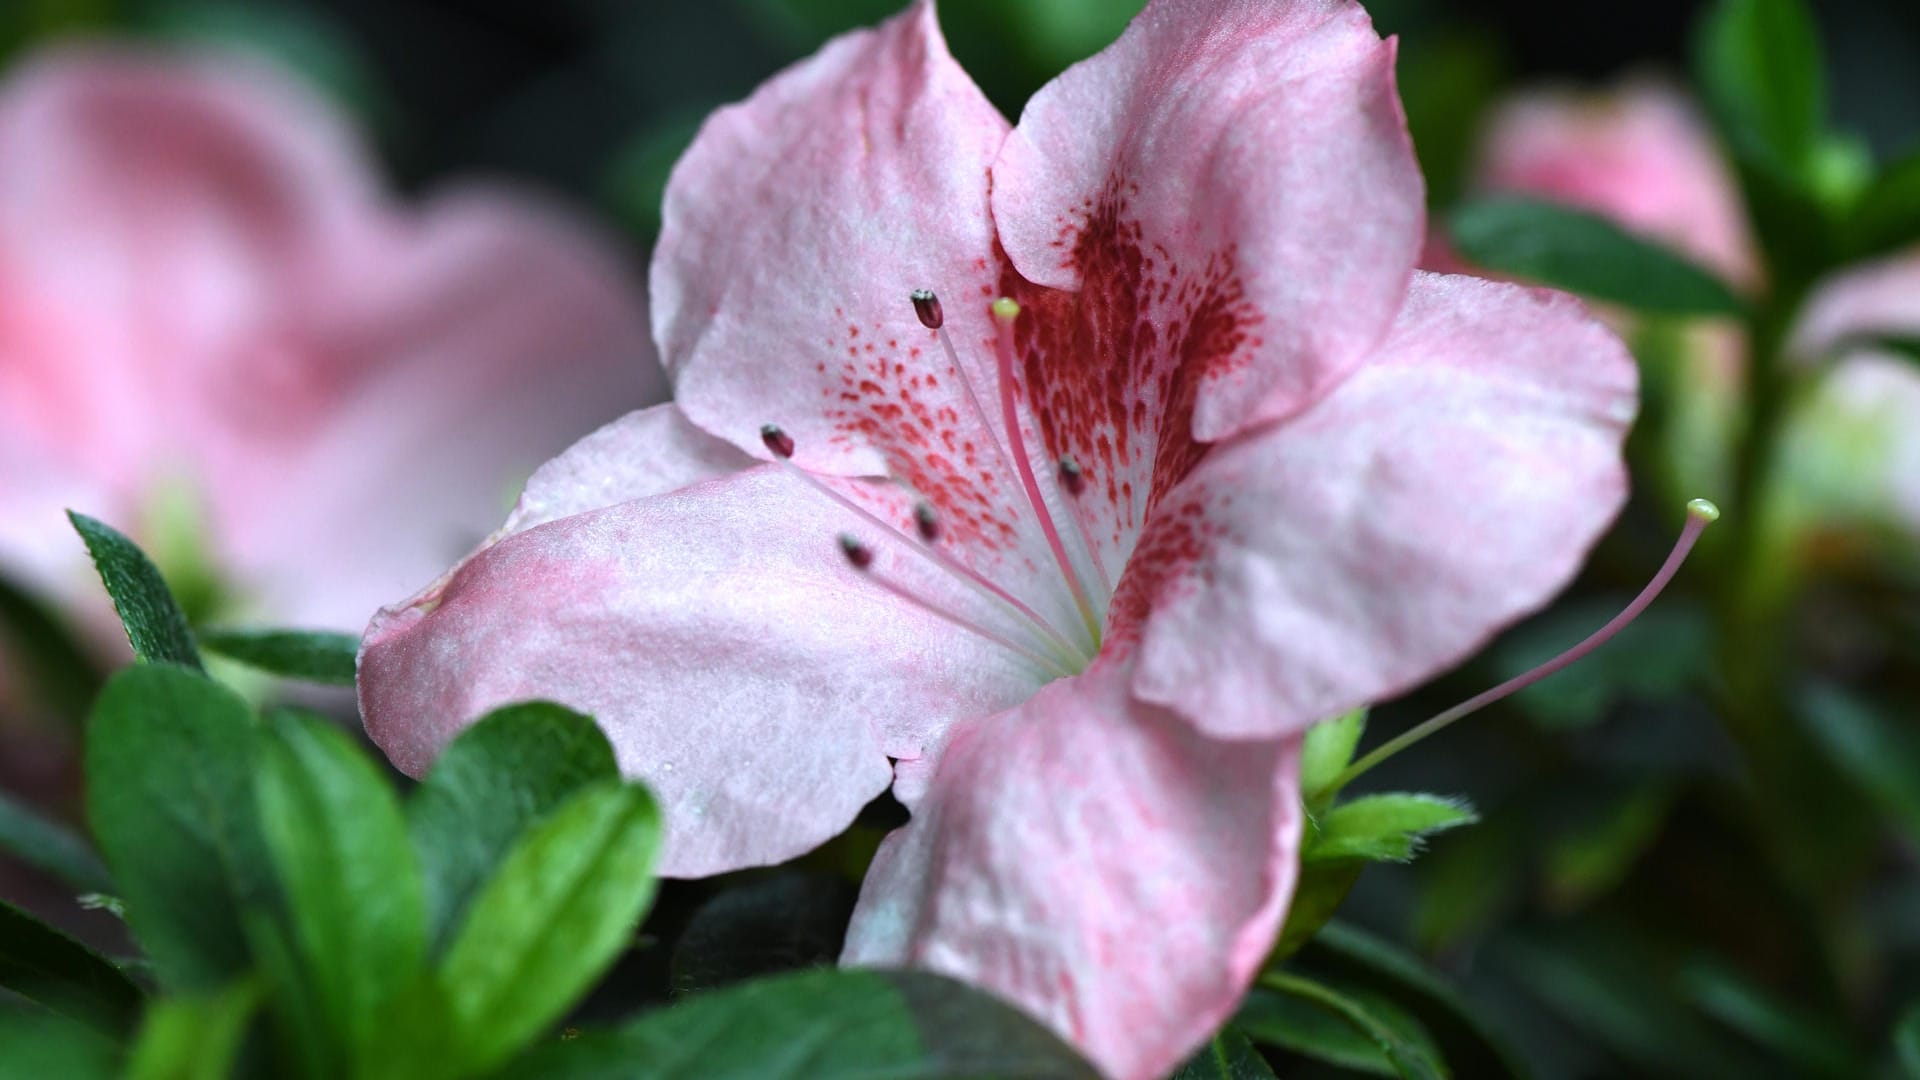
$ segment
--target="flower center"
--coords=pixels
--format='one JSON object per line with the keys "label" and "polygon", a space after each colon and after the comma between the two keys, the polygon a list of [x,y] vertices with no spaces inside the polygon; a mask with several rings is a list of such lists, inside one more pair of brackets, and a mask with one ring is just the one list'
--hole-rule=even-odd
{"label": "flower center", "polygon": [[[1043,539],[1056,573],[1050,578],[1064,591],[1076,616],[1063,626],[947,550],[938,512],[932,503],[916,495],[912,508],[912,530],[896,526],[791,461],[797,448],[793,438],[775,423],[762,426],[762,441],[778,463],[877,533],[875,540],[851,532],[839,536],[841,552],[855,570],[902,601],[1022,657],[1050,679],[1082,672],[1100,651],[1115,581],[1105,566],[1081,503],[1091,486],[1080,464],[1065,456],[1048,469],[1036,470],[1024,436],[1016,374],[1014,333],[1021,306],[1005,296],[992,303],[997,415],[990,414],[947,330],[941,301],[931,290],[917,290],[909,298],[920,322],[935,334],[963,390],[964,401],[989,437],[1004,474],[1016,479],[1030,515],[1021,515]],[[913,554],[959,585],[980,604],[962,606],[917,588],[903,576],[891,573],[876,559],[876,542]]]}

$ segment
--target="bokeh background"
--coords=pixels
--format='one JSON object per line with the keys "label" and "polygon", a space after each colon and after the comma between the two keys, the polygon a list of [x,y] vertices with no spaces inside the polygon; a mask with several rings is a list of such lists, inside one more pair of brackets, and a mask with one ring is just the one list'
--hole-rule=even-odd
{"label": "bokeh background", "polygon": [[[1483,812],[1483,824],[1443,836],[1413,865],[1367,869],[1342,916],[1416,949],[1456,980],[1539,1076],[1869,1076],[1891,1062],[1887,1031],[1920,987],[1920,589],[1908,568],[1872,566],[1818,580],[1774,617],[1792,675],[1779,680],[1791,785],[1757,777],[1727,716],[1726,677],[1741,662],[1715,643],[1713,545],[1652,614],[1593,660],[1383,767],[1364,785],[1464,795]],[[87,35],[227,45],[271,58],[319,88],[368,132],[388,173],[404,191],[426,191],[450,178],[484,173],[537,185],[599,220],[642,274],[667,171],[703,117],[837,32],[890,14],[890,0],[707,0],[697,3],[374,0],[0,0],[0,70],[47,43]],[[1660,0],[1542,3],[1531,0],[1377,0],[1369,4],[1381,28],[1402,35],[1400,82],[1437,213],[1463,196],[1485,111],[1513,89],[1545,82],[1599,85],[1628,73],[1661,72],[1685,83],[1691,31],[1704,5]],[[1821,0],[1815,7],[1829,61],[1833,122],[1882,162],[1920,150],[1920,5],[1908,0]],[[1375,712],[1373,739],[1541,660],[1606,620],[1658,563],[1673,532],[1673,510],[1637,500],[1569,596],[1436,685]],[[1133,0],[952,0],[941,13],[956,55],[1010,117],[1046,78],[1109,41],[1139,5]],[[797,877],[778,884],[762,944],[791,961],[829,954],[851,887],[809,888]],[[649,931],[670,942],[717,885],[671,890]],[[661,994],[665,963],[637,961],[602,996]],[[88,922],[32,883],[14,887],[61,922],[111,936],[110,920]],[[69,816],[72,802],[50,781],[35,793]],[[1340,1075],[1327,1066],[1299,1061],[1287,1076]]]}

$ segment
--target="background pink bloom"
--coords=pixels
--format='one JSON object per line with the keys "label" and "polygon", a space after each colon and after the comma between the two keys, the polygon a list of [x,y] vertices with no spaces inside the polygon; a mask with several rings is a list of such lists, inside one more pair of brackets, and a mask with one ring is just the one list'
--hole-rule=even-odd
{"label": "background pink bloom", "polygon": [[[1562,586],[1625,497],[1620,444],[1635,407],[1635,372],[1619,342],[1569,297],[1413,270],[1424,233],[1421,186],[1391,81],[1393,52],[1355,3],[1156,0],[1112,47],[1041,89],[1011,130],[949,56],[928,2],[873,30],[845,35],[710,119],[673,174],[652,275],[655,329],[676,401],[614,422],[542,469],[494,543],[368,627],[360,691],[368,732],[400,767],[418,774],[461,727],[496,703],[545,695],[592,713],[666,809],[665,873],[692,877],[791,858],[833,836],[888,785],[914,816],[877,855],[847,937],[846,963],[933,968],[995,991],[1072,1039],[1114,1077],[1159,1077],[1226,1019],[1273,944],[1299,871],[1298,738],[1311,723],[1402,689],[1456,661]],[[915,316],[910,290],[939,290],[953,350]],[[996,326],[988,299],[1017,298],[1018,321]],[[865,570],[839,556],[835,534],[856,536]],[[916,540],[918,504],[941,525],[935,540]],[[1058,463],[1070,454],[1087,482],[1077,497]]]}
{"label": "background pink bloom", "polygon": [[616,253],[558,210],[523,194],[481,187],[439,194],[414,210],[393,203],[343,120],[283,75],[232,55],[156,53],[95,46],[50,52],[16,69],[0,91],[0,569],[56,594],[92,595],[87,567],[60,509],[79,508],[152,541],[166,503],[189,505],[208,554],[238,592],[239,606],[224,615],[355,630],[384,597],[421,584],[486,533],[521,478],[578,432],[648,399],[656,386],[638,294]]}
{"label": "background pink bloom", "polygon": [[1489,117],[1475,180],[1482,190],[1534,194],[1601,214],[1634,231],[1677,249],[1740,286],[1756,285],[1760,271],[1737,188],[1701,116],[1684,94],[1659,81],[1632,81],[1601,95],[1566,89],[1538,90],[1509,100]]}

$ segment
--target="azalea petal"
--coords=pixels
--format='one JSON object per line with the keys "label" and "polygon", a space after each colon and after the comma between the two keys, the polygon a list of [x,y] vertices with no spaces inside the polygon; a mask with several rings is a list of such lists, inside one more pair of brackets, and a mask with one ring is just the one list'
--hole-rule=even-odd
{"label": "azalea petal", "polygon": [[[227,424],[207,434],[201,467],[229,560],[256,588],[257,607],[279,621],[356,630],[384,603],[418,590],[466,553],[496,525],[516,486],[584,431],[662,395],[662,377],[650,357],[643,296],[618,254],[568,215],[525,194],[476,188],[437,197],[415,218],[392,221],[380,241],[354,254],[352,270],[328,276],[333,288],[310,297],[301,328],[288,343],[318,401],[267,392],[228,403]],[[305,429],[297,440],[272,439],[262,432],[274,426]]]}
{"label": "azalea petal", "polygon": [[705,480],[728,475],[757,464],[736,448],[693,426],[672,402],[629,413],[579,441],[563,455],[543,465],[529,481],[503,531],[517,532],[568,516],[665,493]]}
{"label": "azalea petal", "polygon": [[1143,386],[1166,376],[1162,370],[1111,371],[1118,344],[1144,332],[1160,339],[1167,362],[1187,361],[1177,380],[1197,380],[1192,434],[1208,442],[1306,406],[1379,341],[1400,302],[1424,237],[1423,187],[1392,79],[1395,46],[1378,38],[1360,5],[1342,0],[1154,0],[1114,45],[1048,84],[1032,99],[993,167],[993,208],[1000,240],[1021,276],[1044,287],[1094,290],[1105,306],[1106,334],[1086,341],[1092,355],[1055,358],[1055,378],[1069,384],[1050,396],[1100,405],[1110,400],[1109,383]]}
{"label": "azalea petal", "polygon": [[359,144],[339,118],[271,68],[231,54],[152,53],[100,44],[48,49],[10,74],[0,94],[0,355],[0,422],[32,433],[111,488],[126,490],[191,457],[191,442],[205,427],[191,418],[208,379],[247,381],[254,358],[239,347],[308,294],[322,248],[357,242],[380,195]]}
{"label": "azalea petal", "polygon": [[[950,57],[929,0],[874,29],[847,34],[765,84],[747,102],[715,112],[675,169],[668,186],[652,277],[655,333],[682,407],[695,423],[761,457],[760,425],[779,423],[798,441],[798,460],[817,470],[845,474],[909,473],[922,490],[975,483],[957,464],[966,442],[984,453],[992,434],[967,404],[938,345],[916,318],[909,293],[925,287],[941,293],[949,328],[974,361],[991,362],[977,347],[993,338],[986,307],[995,277],[986,172],[1008,126]],[[952,459],[941,466],[926,462],[934,452]]]}
{"label": "azalea petal", "polygon": [[1074,680],[1053,683],[1021,707],[960,728],[942,756],[909,824],[886,839],[870,871],[848,933],[844,964],[922,967],[965,980],[1013,1002],[1079,1045],[1108,1075],[1126,1080],[1158,1080],[1202,1042],[1230,1015],[1274,942],[1294,883],[1301,822],[1297,784],[1297,741],[1232,743],[1210,741],[1172,714],[1128,698],[1124,667],[1105,664]]}
{"label": "azalea petal", "polygon": [[1380,351],[1327,398],[1302,415],[1213,450],[1151,523],[1115,599],[1115,640],[1143,634],[1135,693],[1178,710],[1205,731],[1225,738],[1277,736],[1404,690],[1472,652],[1508,622],[1538,607],[1566,583],[1623,503],[1627,482],[1620,449],[1635,409],[1636,368],[1621,343],[1566,295],[1470,278],[1418,275],[1399,321]]}
{"label": "azalea petal", "polygon": [[[1839,533],[1842,539],[1883,541],[1896,561],[1904,563],[1914,558],[1913,536],[1920,533],[1920,373],[1910,358],[1862,349],[1836,362],[1786,417],[1776,460],[1780,481],[1775,514],[1810,537]],[[1832,544],[1833,557],[1852,562],[1857,554],[1851,544]],[[1846,537],[1849,527],[1865,529]]]}
{"label": "azalea petal", "polygon": [[1870,343],[1872,339],[1908,339],[1920,337],[1920,250],[1857,267],[1823,282],[1810,299],[1792,336],[1792,353],[1809,363],[1837,350]]}
{"label": "azalea petal", "polygon": [[[792,858],[839,832],[890,780],[887,756],[912,757],[950,719],[997,710],[1030,693],[1037,679],[1018,656],[903,603],[846,564],[832,538],[850,526],[846,512],[780,468],[762,466],[667,493],[553,521],[501,539],[407,605],[384,611],[367,631],[360,667],[361,705],[369,733],[398,767],[416,776],[463,726],[498,704],[537,698],[556,700],[595,716],[614,744],[624,772],[647,782],[666,810],[665,874],[697,877]],[[937,596],[938,580],[915,581],[911,555],[879,547],[874,570]]]}

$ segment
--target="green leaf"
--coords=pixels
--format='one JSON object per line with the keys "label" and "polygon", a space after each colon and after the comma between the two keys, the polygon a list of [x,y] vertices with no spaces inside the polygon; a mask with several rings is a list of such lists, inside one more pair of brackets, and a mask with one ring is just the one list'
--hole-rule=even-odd
{"label": "green leaf", "polygon": [[1462,995],[1411,952],[1354,925],[1332,920],[1315,937],[1303,958],[1317,965],[1326,964],[1352,977],[1387,983],[1394,997],[1447,1049],[1447,1058],[1463,1075],[1479,1077],[1505,1076],[1525,1078],[1529,1073],[1518,1054],[1486,1024]]}
{"label": "green leaf", "polygon": [[1229,1028],[1223,1031],[1173,1075],[1169,1080],[1277,1080],[1276,1074],[1247,1037],[1236,1030]]}
{"label": "green leaf", "polygon": [[1821,143],[1826,104],[1825,76],[1817,25],[1803,0],[1719,0],[1702,23],[1696,49],[1697,72],[1707,103],[1736,154],[1776,174],[1812,185],[1816,153]]}
{"label": "green leaf", "polygon": [[1915,153],[1888,167],[1872,183],[1844,221],[1845,251],[1856,260],[1900,249],[1920,240],[1920,153]]}
{"label": "green leaf", "polygon": [[1365,865],[1363,859],[1345,859],[1303,863],[1281,935],[1269,958],[1269,963],[1276,963],[1296,953],[1329,921],[1351,891]]}
{"label": "green leaf", "polygon": [[1311,806],[1317,802],[1325,789],[1348,765],[1365,730],[1367,710],[1363,708],[1317,724],[1308,729],[1302,744],[1299,784],[1306,802]]}
{"label": "green leaf", "polygon": [[1485,269],[1549,285],[1644,312],[1695,315],[1737,315],[1744,309],[1741,300],[1717,277],[1677,253],[1631,234],[1601,216],[1549,202],[1521,197],[1493,197],[1469,203],[1455,210],[1449,219],[1450,235],[1457,249],[1469,261]]}
{"label": "green leaf", "polygon": [[270,674],[329,685],[352,686],[355,680],[355,660],[360,641],[355,635],[334,632],[278,629],[268,630],[215,629],[201,632],[198,636],[199,644],[207,650]]}
{"label": "green leaf", "polygon": [[714,989],[754,977],[807,968],[832,966],[841,952],[845,931],[857,899],[857,885],[844,876],[797,868],[784,868],[728,888],[700,906],[681,933],[672,957],[672,989],[675,994]]}
{"label": "green leaf", "polygon": [[1409,861],[1427,836],[1478,821],[1476,813],[1461,800],[1426,794],[1391,793],[1363,796],[1334,807],[1319,820],[1317,831],[1306,844],[1302,859],[1309,862],[1356,858],[1379,861]]}
{"label": "green leaf", "polygon": [[1920,741],[1911,728],[1882,713],[1876,706],[1834,685],[1817,685],[1800,695],[1801,713],[1811,733],[1837,767],[1865,793],[1894,826],[1905,832],[1909,839],[1920,844]]}
{"label": "green leaf", "polygon": [[472,897],[524,830],[550,813],[568,797],[587,784],[619,778],[613,749],[591,719],[558,705],[537,702],[506,707],[490,713],[460,735],[441,754],[407,805],[409,835],[424,876],[431,937],[437,948],[444,944]]}
{"label": "green leaf", "polygon": [[1553,836],[1544,853],[1542,870],[1549,899],[1563,910],[1577,908],[1616,887],[1660,837],[1677,796],[1677,786],[1666,780],[1638,782],[1618,792],[1607,791],[1608,785],[1593,784],[1594,812]]}
{"label": "green leaf", "polygon": [[120,1076],[117,1046],[93,1030],[37,1009],[0,1008],[0,1080],[107,1080]]}
{"label": "green leaf", "polygon": [[628,1080],[636,1062],[647,1062],[647,1080],[955,1080],[984,1077],[1012,1080],[1090,1080],[1098,1074],[1053,1034],[1010,1007],[952,980],[925,972],[829,969],[759,980],[687,998],[679,1005],[648,1013],[624,1027],[548,1046],[516,1063],[502,1075],[527,1080]]}
{"label": "green leaf", "polygon": [[87,841],[75,832],[39,814],[0,791],[0,850],[59,878],[79,893],[111,893],[113,889],[111,877]]}
{"label": "green leaf", "polygon": [[1682,994],[1701,1010],[1769,1052],[1776,1061],[1793,1066],[1795,1075],[1806,1077],[1830,1077],[1838,1080],[1869,1075],[1871,1068],[1854,1053],[1845,1033],[1773,998],[1735,970],[1716,963],[1702,962],[1691,965],[1680,972],[1679,983]]}
{"label": "green leaf", "polygon": [[77,941],[10,904],[0,901],[0,986],[40,1004],[53,1012],[117,1038],[132,1028],[145,995],[117,966]]}
{"label": "green leaf", "polygon": [[1893,1033],[1893,1042],[1897,1061],[1909,1080],[1920,1080],[1920,1001],[1908,1006],[1896,1022]]}
{"label": "green leaf", "polygon": [[88,732],[86,760],[88,818],[126,909],[129,925],[146,950],[163,987],[186,993],[217,990],[250,968],[240,912],[270,893],[271,873],[255,815],[251,773],[258,727],[247,705],[230,691],[186,669],[165,663],[124,669],[110,680],[94,709]]}
{"label": "green leaf", "polygon": [[248,979],[212,995],[164,999],[155,1003],[148,1011],[125,1073],[126,1080],[225,1080],[232,1076],[251,1020],[260,1004],[259,983]]}
{"label": "green leaf", "polygon": [[187,620],[154,564],[129,538],[96,519],[69,510],[69,519],[81,536],[119,616],[136,657],[143,662],[170,662],[199,671],[202,667]]}
{"label": "green leaf", "polygon": [[583,789],[523,835],[506,856],[495,875],[474,898],[442,964],[441,978],[452,1012],[461,1066],[478,1073],[499,1065],[566,1012],[620,956],[651,901],[654,888],[653,868],[660,848],[660,817],[652,798],[638,785],[605,782]]}
{"label": "green leaf", "polygon": [[1369,1003],[1320,983],[1286,972],[1270,972],[1260,977],[1259,986],[1316,1006],[1337,1017],[1374,1044],[1397,1076],[1411,1080],[1444,1080],[1449,1074],[1429,1043],[1424,1044],[1410,1018],[1395,1016],[1375,1002]]}
{"label": "green leaf", "polygon": [[1258,1043],[1355,1072],[1391,1078],[1399,1074],[1378,1042],[1339,1015],[1313,1002],[1257,986],[1248,991],[1233,1024]]}
{"label": "green leaf", "polygon": [[355,1061],[363,1065],[388,1008],[420,976],[426,952],[426,916],[419,871],[410,848],[398,800],[382,773],[342,732],[321,721],[286,714],[277,718],[260,754],[257,790],[260,819],[286,899],[299,953],[331,1030]]}

